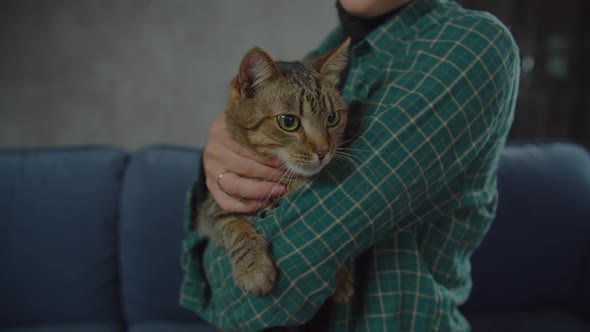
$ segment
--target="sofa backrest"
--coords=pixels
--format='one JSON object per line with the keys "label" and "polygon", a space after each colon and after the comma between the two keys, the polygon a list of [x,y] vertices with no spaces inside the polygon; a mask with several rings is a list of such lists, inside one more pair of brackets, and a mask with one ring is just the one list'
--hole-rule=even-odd
{"label": "sofa backrest", "polygon": [[[194,314],[177,305],[181,278],[180,247],[184,232],[182,226],[185,194],[198,171],[200,150],[156,145],[130,155],[121,150],[103,147],[13,150],[0,150],[0,326],[93,321],[135,324],[156,321],[194,322],[199,320]],[[589,294],[583,295],[582,269],[586,255],[590,254],[590,156],[586,150],[572,144],[548,143],[510,145],[503,151],[498,175],[499,203],[497,217],[482,244],[472,258],[473,290],[471,298],[462,309],[468,312],[533,307],[576,306],[579,300],[587,301]]]}
{"label": "sofa backrest", "polygon": [[117,261],[117,241],[116,232],[121,180],[126,166],[127,154],[121,150],[103,147],[82,147],[76,148],[0,150],[0,327],[15,326],[22,324],[59,324],[65,322],[101,322],[118,324],[122,322]]}
{"label": "sofa backrest", "polygon": [[127,321],[130,325],[152,321],[163,321],[168,320],[186,322],[199,320],[195,314],[179,306],[180,285],[182,277],[180,255],[181,243],[184,236],[183,221],[183,213],[185,198],[188,189],[198,172],[200,154],[200,150],[175,147],[152,146],[135,153],[130,160],[126,173],[121,200],[119,232],[121,279],[123,306]]}
{"label": "sofa backrest", "polygon": [[543,143],[529,144],[523,143],[508,145],[502,154],[498,176],[499,203],[496,218],[481,245],[472,256],[472,270],[473,288],[471,296],[463,310],[467,312],[486,310],[512,310],[536,308],[577,309],[587,305],[589,295],[590,276],[584,276],[584,269],[590,269],[590,190],[590,155],[587,150],[575,145],[563,143]]}

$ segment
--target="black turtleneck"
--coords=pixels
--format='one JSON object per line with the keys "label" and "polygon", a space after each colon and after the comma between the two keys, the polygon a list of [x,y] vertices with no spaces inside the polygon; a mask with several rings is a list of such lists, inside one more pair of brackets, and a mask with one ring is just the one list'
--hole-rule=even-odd
{"label": "black turtleneck", "polygon": [[[358,43],[371,33],[374,30],[399,12],[405,5],[399,7],[379,16],[371,18],[363,18],[355,16],[347,12],[342,6],[338,0],[336,4],[337,11],[340,23],[342,27],[344,34],[351,39],[351,47]],[[339,85],[339,89],[342,90],[344,86],[350,67],[350,61],[342,73]]]}
{"label": "black turtleneck", "polygon": [[362,40],[374,30],[400,11],[405,5],[379,16],[371,18],[363,18],[354,16],[346,11],[342,6],[338,0],[336,4],[339,19],[345,35],[351,39],[351,45],[354,45]]}

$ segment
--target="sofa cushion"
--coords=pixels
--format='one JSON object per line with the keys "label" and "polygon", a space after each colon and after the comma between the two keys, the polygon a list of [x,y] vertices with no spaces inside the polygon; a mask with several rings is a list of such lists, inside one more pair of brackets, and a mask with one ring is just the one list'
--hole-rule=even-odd
{"label": "sofa cushion", "polygon": [[582,286],[582,272],[585,256],[590,253],[590,154],[584,149],[575,145],[563,143],[542,143],[509,145],[502,154],[498,176],[499,202],[496,218],[483,242],[472,258],[473,291],[469,300],[463,308],[465,312],[486,309],[513,308],[579,308],[581,303],[587,302],[587,296],[580,297]]}
{"label": "sofa cushion", "polygon": [[481,313],[468,316],[473,332],[572,332],[585,332],[590,331],[590,325],[582,321],[573,315],[562,312],[548,311],[540,312],[522,312],[500,313]]}
{"label": "sofa cushion", "polygon": [[0,328],[0,332],[120,332],[124,331],[124,327],[114,324],[103,324],[97,323],[95,324],[72,324],[56,325],[42,326],[24,327],[4,328]]}
{"label": "sofa cushion", "polygon": [[188,321],[198,321],[195,314],[179,306],[179,298],[182,275],[180,260],[181,242],[184,236],[183,223],[183,211],[186,193],[198,171],[200,151],[175,147],[149,147],[134,154],[127,169],[121,203],[120,244],[120,254],[122,278],[122,288],[124,312],[130,325],[153,320]]}
{"label": "sofa cushion", "polygon": [[211,325],[204,323],[185,323],[163,322],[149,322],[145,323],[137,324],[129,328],[128,332],[215,332],[218,330]]}
{"label": "sofa cushion", "polygon": [[124,151],[106,147],[80,147],[68,148],[0,150],[0,326],[60,323],[65,321],[80,322],[96,321],[117,322],[121,321],[118,279],[116,226],[120,184],[125,168],[127,156]]}

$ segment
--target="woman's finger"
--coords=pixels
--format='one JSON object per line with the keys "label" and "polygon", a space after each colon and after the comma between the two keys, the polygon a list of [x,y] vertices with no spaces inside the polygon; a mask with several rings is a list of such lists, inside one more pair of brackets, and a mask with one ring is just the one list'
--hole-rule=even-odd
{"label": "woman's finger", "polygon": [[214,199],[224,211],[231,213],[252,213],[272,203],[274,199],[283,195],[286,191],[285,185],[277,182],[288,179],[289,174],[278,160],[265,160],[242,146],[231,138],[225,128],[225,114],[220,114],[211,126],[209,130],[208,142],[203,152],[203,164],[207,186]]}
{"label": "woman's finger", "polygon": [[277,168],[283,164],[277,159],[273,159],[263,158],[241,145],[231,138],[226,128],[225,113],[220,113],[209,129],[209,142],[216,143],[223,146],[226,149],[231,151],[239,156],[253,160],[259,163],[264,164],[272,168]]}
{"label": "woman's finger", "polygon": [[270,200],[266,202],[258,200],[243,200],[230,196],[222,190],[214,183],[213,184],[211,180],[207,180],[207,185],[210,193],[219,206],[227,213],[242,213],[247,214],[254,213],[264,207],[269,205],[273,202]]}
{"label": "woman's finger", "polygon": [[241,156],[233,151],[217,144],[213,143],[204,150],[205,169],[208,176],[216,176],[225,171],[230,171],[244,177],[265,180],[276,181],[281,179],[286,176],[286,171],[278,168],[274,168],[264,164],[262,164],[255,160]]}
{"label": "woman's finger", "polygon": [[225,172],[216,178],[216,184],[223,191],[230,196],[242,199],[251,200],[262,200],[280,197],[285,193],[286,187],[282,184],[274,182],[266,182],[242,177],[232,172]]}
{"label": "woman's finger", "polygon": [[226,143],[229,148],[236,154],[242,157],[247,159],[252,160],[260,164],[263,164],[271,168],[278,168],[283,164],[280,160],[276,159],[272,159],[262,158],[251,151],[243,147],[233,140],[228,136],[228,140]]}

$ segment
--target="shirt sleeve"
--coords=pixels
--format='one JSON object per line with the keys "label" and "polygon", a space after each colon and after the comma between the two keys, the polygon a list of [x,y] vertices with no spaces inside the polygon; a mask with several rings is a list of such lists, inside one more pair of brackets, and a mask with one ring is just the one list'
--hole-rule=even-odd
{"label": "shirt sleeve", "polygon": [[[350,161],[343,163],[335,160],[316,180],[281,200],[275,210],[259,215],[254,222],[258,231],[271,242],[272,255],[279,265],[278,281],[270,295],[262,297],[245,296],[226,302],[225,313],[234,313],[232,325],[250,328],[254,330],[271,325],[294,325],[309,320],[335,289],[334,271],[348,258],[358,256],[376,242],[418,222],[415,212],[424,203],[448,187],[485,148],[494,135],[505,136],[511,122],[519,72],[518,51],[509,32],[495,20],[485,19],[467,24],[459,19],[444,26],[455,34],[433,31],[433,37],[412,44],[403,57],[394,58],[376,68],[368,67],[368,71],[374,70],[381,82],[367,86],[368,98],[362,101],[363,120],[358,137],[346,152]],[[208,273],[220,273],[223,269],[216,271],[214,265]]]}

